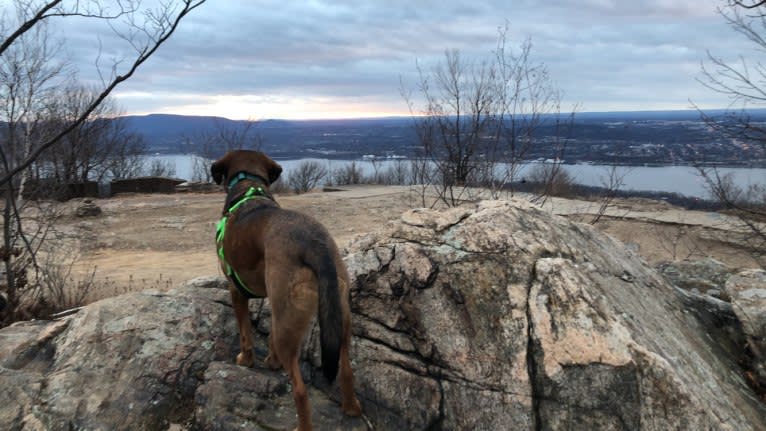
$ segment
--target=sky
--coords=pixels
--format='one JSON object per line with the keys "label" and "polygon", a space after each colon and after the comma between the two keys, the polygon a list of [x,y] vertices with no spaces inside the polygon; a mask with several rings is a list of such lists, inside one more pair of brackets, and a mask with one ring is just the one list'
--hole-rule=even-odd
{"label": "sky", "polygon": [[[532,61],[545,64],[556,87],[561,90],[564,111],[576,106],[580,112],[690,109],[693,103],[703,108],[726,108],[728,100],[700,84],[700,62],[706,59],[707,50],[728,61],[756,54],[743,37],[730,28],[716,10],[720,0],[650,0],[629,2],[622,0],[489,0],[474,2],[448,0],[304,1],[210,0],[187,16],[171,39],[127,82],[116,89],[115,98],[125,114],[163,113],[219,116],[235,119],[286,119],[351,118],[410,115],[400,89],[415,90],[418,79],[418,64],[426,71],[444,59],[444,50],[455,49],[472,62],[491,57],[498,41],[498,28],[508,23],[507,44],[517,46],[528,37],[532,42]],[[69,19],[55,23],[55,32],[65,38],[63,53],[68,56],[84,82],[94,82],[97,76],[94,65],[97,56],[103,72],[105,64],[124,55],[125,46],[105,27]]]}

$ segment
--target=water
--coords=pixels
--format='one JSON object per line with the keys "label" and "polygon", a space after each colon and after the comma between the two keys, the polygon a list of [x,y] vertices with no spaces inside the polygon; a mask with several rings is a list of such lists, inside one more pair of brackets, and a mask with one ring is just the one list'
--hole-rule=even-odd
{"label": "water", "polygon": [[[693,197],[710,198],[704,180],[695,168],[686,166],[670,166],[654,167],[636,166],[634,167],[617,167],[617,174],[623,176],[623,190],[670,192]],[[563,165],[563,167],[580,184],[591,186],[603,186],[609,177],[611,166],[588,164]],[[766,168],[718,168],[720,175],[731,174],[735,184],[745,188],[750,184],[766,184]],[[184,179],[192,179],[194,165],[192,155],[157,155],[146,157],[150,160],[157,159],[175,166],[176,172],[175,176]],[[352,162],[344,160],[331,160],[315,158],[307,158],[295,160],[278,160],[284,170],[283,176],[287,176],[304,161],[309,160],[321,162],[330,169],[336,169]],[[355,164],[368,176],[375,171],[371,161],[359,160]],[[391,160],[384,160],[379,163],[379,171],[384,171],[398,162]],[[524,177],[524,171],[533,165],[527,165],[520,172],[518,178]]]}

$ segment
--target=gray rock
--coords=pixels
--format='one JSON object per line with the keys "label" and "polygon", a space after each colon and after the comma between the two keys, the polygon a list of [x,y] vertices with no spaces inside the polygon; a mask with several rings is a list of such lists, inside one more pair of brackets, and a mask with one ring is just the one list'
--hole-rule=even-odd
{"label": "gray rock", "polygon": [[[249,369],[237,366],[229,362],[212,362],[205,373],[203,384],[198,388],[195,399],[196,411],[195,429],[223,431],[224,430],[291,430],[296,424],[295,406],[290,390],[289,379],[282,373],[261,368]],[[367,426],[362,418],[349,418],[342,415],[337,402],[331,399],[319,389],[309,387],[309,400],[312,410],[312,421],[315,428],[320,430],[367,431]]]}
{"label": "gray rock", "polygon": [[743,331],[747,341],[747,345],[752,353],[752,368],[755,373],[758,385],[766,390],[766,271],[759,269],[752,269],[739,272],[728,279],[725,287],[726,293],[730,296],[734,312],[742,323]]}
{"label": "gray rock", "polygon": [[705,258],[697,260],[684,260],[680,261],[664,262],[658,265],[657,268],[669,281],[680,288],[690,291],[696,291],[700,293],[707,294],[715,293],[720,294],[727,280],[735,270],[728,267],[723,263],[711,258]]}
{"label": "gray rock", "polygon": [[211,361],[232,358],[236,334],[235,323],[222,303],[227,292],[211,289],[190,289],[186,288],[164,293],[149,291],[124,295],[91,304],[67,320],[55,322],[34,322],[24,323],[0,330],[1,349],[0,386],[14,388],[11,394],[1,391],[6,396],[21,402],[0,403],[0,429],[26,429],[40,425],[47,430],[90,429],[157,429],[165,427],[172,421],[185,421],[194,413],[191,400],[206,368]]}
{"label": "gray rock", "polygon": [[102,209],[91,200],[85,199],[75,210],[75,216],[80,217],[94,217],[98,216],[102,214]]}
{"label": "gray rock", "polygon": [[185,287],[203,289],[209,288],[220,289],[228,289],[228,282],[226,278],[222,276],[202,276],[187,281],[182,283],[181,287]]}

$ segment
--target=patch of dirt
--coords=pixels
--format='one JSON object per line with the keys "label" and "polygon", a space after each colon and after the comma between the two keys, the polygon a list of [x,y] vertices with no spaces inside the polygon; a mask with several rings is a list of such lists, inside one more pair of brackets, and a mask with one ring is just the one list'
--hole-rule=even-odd
{"label": "patch of dirt", "polygon": [[[67,217],[62,228],[79,238],[81,254],[76,264],[76,270],[82,275],[94,270],[97,291],[93,292],[92,300],[134,290],[148,288],[169,288],[194,277],[220,274],[215,252],[214,231],[222,209],[224,194],[220,193],[193,193],[134,195],[124,195],[109,199],[93,199],[103,212],[100,216],[87,218]],[[326,226],[342,249],[354,237],[380,228],[388,222],[399,218],[405,210],[421,206],[416,193],[406,187],[354,186],[338,192],[317,192],[300,195],[276,196],[281,206],[310,214]],[[632,246],[651,264],[666,260],[711,256],[733,267],[754,266],[745,252],[733,244],[717,240],[713,229],[702,226],[637,219],[605,218],[595,226]],[[629,210],[632,203],[645,210],[649,205],[653,211],[670,210],[664,202],[626,201],[619,202],[619,208]]]}
{"label": "patch of dirt", "polygon": [[[225,194],[221,193],[196,193],[129,195],[106,199],[93,199],[103,212],[101,216],[90,218],[67,217],[60,229],[76,233],[80,239],[81,255],[74,268],[81,276],[95,270],[94,280],[98,290],[93,292],[92,299],[102,298],[132,290],[148,288],[168,288],[195,277],[220,273],[215,251],[214,239],[215,225],[220,218]],[[353,192],[317,192],[300,195],[277,196],[277,200],[283,208],[298,210],[313,216],[326,226],[341,248],[357,235],[369,232],[400,216],[406,209],[416,206],[414,197],[403,188],[362,187],[355,187]]]}

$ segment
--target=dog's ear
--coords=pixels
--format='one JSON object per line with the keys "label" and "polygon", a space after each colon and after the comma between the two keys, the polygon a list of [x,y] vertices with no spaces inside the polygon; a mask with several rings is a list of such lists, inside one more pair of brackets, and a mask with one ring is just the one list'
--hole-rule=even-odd
{"label": "dog's ear", "polygon": [[281,166],[277,163],[272,160],[270,160],[270,165],[268,169],[268,175],[269,183],[272,184],[279,178],[283,170]]}
{"label": "dog's ear", "polygon": [[224,159],[220,159],[211,165],[211,174],[216,184],[220,184],[227,175],[228,168],[228,164]]}

